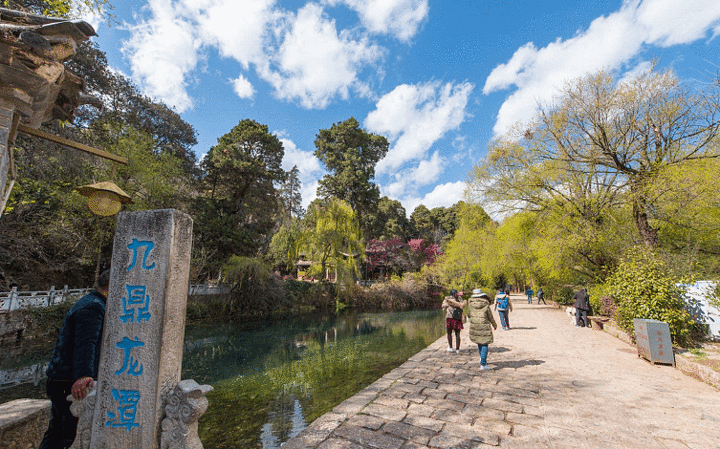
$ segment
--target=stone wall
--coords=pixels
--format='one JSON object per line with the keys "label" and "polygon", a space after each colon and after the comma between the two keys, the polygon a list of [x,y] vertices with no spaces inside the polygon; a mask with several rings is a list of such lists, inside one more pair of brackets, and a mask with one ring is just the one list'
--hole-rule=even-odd
{"label": "stone wall", "polygon": [[0,404],[0,440],[3,449],[34,449],[38,447],[48,424],[50,413],[51,404],[49,400],[21,399]]}

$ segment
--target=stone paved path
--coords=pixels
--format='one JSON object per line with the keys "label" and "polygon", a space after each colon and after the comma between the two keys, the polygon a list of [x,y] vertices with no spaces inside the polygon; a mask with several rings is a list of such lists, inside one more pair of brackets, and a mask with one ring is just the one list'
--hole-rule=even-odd
{"label": "stone paved path", "polygon": [[480,372],[477,347],[467,339],[467,329],[462,333],[461,354],[447,354],[445,336],[393,371],[317,420],[296,437],[284,444],[282,448],[361,449],[481,448],[495,446],[507,448],[617,448],[720,449],[720,392],[668,366],[651,364],[637,357],[635,349],[604,332],[575,327],[564,312],[550,306],[528,305],[524,297],[513,298],[514,311],[510,315],[511,331],[495,331],[495,342],[490,348],[489,363],[495,370]]}

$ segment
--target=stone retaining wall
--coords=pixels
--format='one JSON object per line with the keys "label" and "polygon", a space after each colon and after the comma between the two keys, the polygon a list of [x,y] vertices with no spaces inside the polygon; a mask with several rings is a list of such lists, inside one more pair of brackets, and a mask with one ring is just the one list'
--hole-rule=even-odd
{"label": "stone retaining wall", "polygon": [[47,428],[50,414],[51,402],[47,400],[25,399],[20,399],[0,404],[0,440],[3,449],[34,449],[38,447]]}

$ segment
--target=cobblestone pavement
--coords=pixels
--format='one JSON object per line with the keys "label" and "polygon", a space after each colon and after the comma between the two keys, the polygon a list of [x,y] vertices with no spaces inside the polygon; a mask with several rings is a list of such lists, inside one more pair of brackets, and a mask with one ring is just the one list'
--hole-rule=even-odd
{"label": "cobblestone pavement", "polygon": [[447,340],[443,337],[393,371],[318,419],[296,437],[284,444],[282,448],[360,449],[483,448],[493,446],[505,448],[617,448],[720,449],[720,392],[712,387],[687,376],[670,366],[654,365],[638,358],[634,348],[604,332],[574,327],[570,317],[553,306],[528,305],[525,297],[513,296],[514,311],[510,315],[511,331],[495,331],[495,342],[491,345],[488,361],[493,370],[480,372],[477,347],[468,340],[466,328],[463,332],[460,355],[446,352]]}

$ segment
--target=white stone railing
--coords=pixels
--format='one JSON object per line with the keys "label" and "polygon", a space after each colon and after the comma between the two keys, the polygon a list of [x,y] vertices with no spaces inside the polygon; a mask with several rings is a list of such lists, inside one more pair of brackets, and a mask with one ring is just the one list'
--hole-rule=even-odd
{"label": "white stone railing", "polygon": [[56,290],[54,286],[48,291],[17,291],[16,286],[9,292],[0,292],[0,312],[8,312],[25,309],[50,306],[59,304],[73,297],[79,297],[88,293],[92,288],[70,289],[66,286],[61,290]]}
{"label": "white stone railing", "polygon": [[[90,288],[70,289],[66,286],[61,290],[56,290],[54,286],[49,290],[45,291],[17,291],[16,286],[10,292],[0,292],[0,313],[32,308],[45,307],[59,304],[70,298],[83,296],[93,289]],[[195,295],[229,294],[232,286],[228,284],[202,284],[190,285],[188,295]]]}

